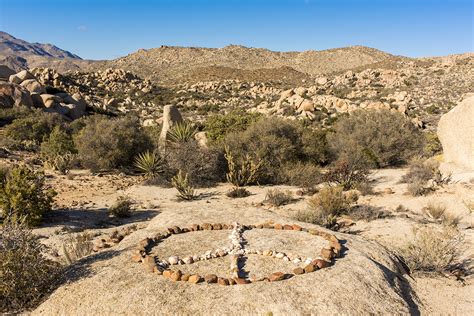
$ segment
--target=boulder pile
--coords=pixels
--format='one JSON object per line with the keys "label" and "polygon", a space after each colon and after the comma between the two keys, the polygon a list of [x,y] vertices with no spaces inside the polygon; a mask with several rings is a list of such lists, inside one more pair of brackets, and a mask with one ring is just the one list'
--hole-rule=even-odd
{"label": "boulder pile", "polygon": [[9,74],[12,72],[2,68],[0,75],[0,108],[11,108],[21,106],[31,107],[43,109],[47,112],[53,112],[58,113],[72,120],[79,118],[86,114],[87,104],[80,93],[75,93],[71,95],[65,92],[40,82],[37,77],[27,70],[23,70],[17,73]]}

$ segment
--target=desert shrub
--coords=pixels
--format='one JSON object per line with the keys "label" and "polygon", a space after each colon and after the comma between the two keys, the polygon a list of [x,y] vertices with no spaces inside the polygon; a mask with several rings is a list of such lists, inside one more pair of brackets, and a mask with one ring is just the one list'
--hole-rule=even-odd
{"label": "desert shrub", "polygon": [[11,124],[14,120],[27,117],[31,115],[34,110],[28,107],[21,106],[21,107],[8,108],[4,109],[0,109],[0,127],[2,127],[6,125]]}
{"label": "desert shrub", "polygon": [[447,226],[451,226],[455,227],[459,223],[460,219],[459,217],[455,215],[448,212],[446,206],[442,204],[436,204],[433,202],[429,202],[423,209],[424,211],[430,218],[442,223],[443,224]]}
{"label": "desert shrub", "polygon": [[352,115],[341,117],[334,125],[334,132],[328,135],[328,139],[331,151],[336,157],[347,157],[354,156],[363,157],[366,162],[377,167],[383,167],[397,165],[406,161],[415,155],[421,153],[423,144],[423,138],[420,131],[412,124],[410,120],[399,113],[394,113],[387,110],[370,111],[364,110],[352,112]]}
{"label": "desert shrub", "polygon": [[196,134],[197,130],[191,123],[187,122],[182,122],[172,126],[168,132],[167,137],[168,142],[172,143],[173,144],[177,144],[186,143],[194,139],[194,135]]}
{"label": "desert shrub", "polygon": [[303,158],[300,129],[297,123],[273,117],[258,120],[258,122],[251,124],[248,129],[242,132],[229,134],[225,140],[226,145],[230,148],[232,154],[238,159],[246,155],[250,155],[255,161],[260,160],[264,161],[258,174],[257,182],[262,183],[280,183],[280,168],[285,163],[298,161]]}
{"label": "desert shrub", "polygon": [[151,147],[151,143],[146,134],[141,127],[137,118],[132,116],[128,116],[112,119],[102,116],[96,116],[86,121],[86,126],[81,129],[74,137],[74,142],[77,149],[80,162],[82,166],[93,170],[110,169],[131,166],[135,157],[140,153],[145,151]]}
{"label": "desert shrub", "polygon": [[10,124],[5,127],[5,135],[15,141],[20,145],[24,145],[30,143],[35,146],[38,146],[43,140],[46,137],[51,133],[54,127],[63,123],[64,119],[59,114],[53,113],[48,113],[40,111],[36,111],[32,114],[23,118],[16,119]]}
{"label": "desert shrub", "polygon": [[425,133],[424,134],[424,139],[425,139],[423,151],[425,157],[431,157],[439,154],[442,153],[442,146],[440,141],[436,133],[434,132],[427,132]]}
{"label": "desert shrub", "polygon": [[178,174],[174,177],[172,179],[172,183],[173,187],[179,192],[177,194],[178,198],[185,200],[191,200],[196,199],[197,196],[196,196],[194,188],[191,186],[188,180],[188,175],[181,170],[179,170]]}
{"label": "desert shrub", "polygon": [[133,202],[129,197],[125,196],[120,196],[116,201],[108,210],[109,215],[111,215],[118,218],[127,218],[131,216],[132,210],[131,212],[131,207],[133,204]]}
{"label": "desert shrub", "polygon": [[295,163],[290,163],[283,165],[281,172],[282,172],[282,178],[284,183],[289,185],[301,187],[305,193],[314,193],[317,185],[323,181],[323,177],[318,166],[311,162],[297,162]]}
{"label": "desert shrub", "polygon": [[92,253],[94,248],[92,241],[93,237],[87,233],[82,233],[71,236],[69,236],[63,244],[62,246],[64,262],[69,265],[86,256]]}
{"label": "desert shrub", "polygon": [[[348,212],[354,203],[356,203],[358,199],[357,193],[351,191],[344,193],[342,187],[323,187],[319,193],[308,199],[309,211],[306,212],[305,216],[312,218],[312,223],[324,226],[330,228],[334,225],[337,218],[338,217]],[[311,213],[311,217],[307,215]]]}
{"label": "desert shrub", "polygon": [[147,151],[139,154],[135,159],[135,163],[134,164],[136,168],[148,178],[153,178],[164,171],[164,166],[165,162],[163,158],[159,154],[155,152]]}
{"label": "desert shrub", "polygon": [[211,148],[207,149],[200,146],[194,141],[184,143],[174,146],[170,146],[167,150],[167,163],[170,169],[174,170],[173,175],[179,170],[181,170],[188,175],[189,182],[194,186],[209,186],[217,184],[225,179],[226,167],[226,162],[223,153],[217,149]]}
{"label": "desert shrub", "polygon": [[4,222],[12,222],[14,223],[22,221],[30,225],[36,225],[40,223],[44,214],[51,211],[53,199],[55,195],[54,191],[46,188],[44,174],[36,172],[25,166],[17,166],[12,169],[0,179],[0,215]]}
{"label": "desert shrub", "polygon": [[226,173],[226,177],[227,181],[237,187],[248,185],[256,182],[258,173],[262,165],[262,161],[258,159],[255,161],[251,156],[247,154],[246,156],[240,158],[240,162],[236,162],[234,157],[227,146],[225,148],[225,157],[227,161],[228,172]]}
{"label": "desert shrub", "polygon": [[408,172],[400,179],[400,183],[407,183],[407,192],[413,196],[417,196],[424,195],[437,189],[437,187],[445,185],[451,181],[451,175],[445,176],[439,171],[439,162],[432,160],[423,160],[418,158],[413,160],[410,164]]}
{"label": "desert shrub", "polygon": [[414,235],[413,239],[408,241],[404,246],[399,249],[400,254],[411,271],[418,272],[442,272],[450,269],[456,262],[459,259],[461,243],[461,237],[458,232],[452,229],[446,229],[440,232],[432,228],[425,227],[414,231]]}
{"label": "desert shrub", "polygon": [[243,110],[236,110],[224,115],[213,115],[208,118],[204,124],[204,129],[206,133],[210,140],[215,142],[219,142],[223,141],[227,134],[231,133],[240,132],[246,130],[250,124],[256,121],[261,118],[261,114],[251,113],[246,112]]}
{"label": "desert shrub", "polygon": [[292,193],[289,191],[284,191],[277,189],[269,189],[267,192],[264,202],[268,203],[271,205],[275,206],[279,206],[287,204],[292,201],[293,197],[292,198]]}
{"label": "desert shrub", "polygon": [[155,125],[151,126],[147,126],[143,127],[143,129],[147,136],[150,140],[153,148],[159,148],[160,146],[160,138],[162,127],[162,125]]}
{"label": "desert shrub", "polygon": [[[354,159],[343,159],[341,158],[334,162],[327,171],[324,175],[324,180],[330,183],[334,183],[342,187],[344,190],[357,189],[360,187],[367,186],[369,183],[369,177],[370,172],[366,165]],[[367,188],[364,189],[367,191]]]}
{"label": "desert shrub", "polygon": [[307,127],[301,127],[301,136],[302,148],[304,156],[306,161],[316,164],[322,165],[328,163],[330,160],[330,156],[329,147],[327,139],[327,131],[319,129],[314,129]]}
{"label": "desert shrub", "polygon": [[77,152],[75,148],[74,143],[70,134],[70,133],[60,126],[56,126],[52,131],[48,137],[41,143],[41,148],[40,152],[42,158],[48,166],[63,173],[69,168],[73,161]]}
{"label": "desert shrub", "polygon": [[39,238],[35,235],[22,224],[7,224],[0,227],[0,313],[16,313],[29,308],[35,307],[47,293],[53,289],[60,272],[60,268],[58,264],[44,257],[44,246],[40,243]]}
{"label": "desert shrub", "polygon": [[246,189],[244,188],[238,187],[234,187],[232,190],[226,193],[226,196],[233,198],[241,198],[250,196],[251,193]]}

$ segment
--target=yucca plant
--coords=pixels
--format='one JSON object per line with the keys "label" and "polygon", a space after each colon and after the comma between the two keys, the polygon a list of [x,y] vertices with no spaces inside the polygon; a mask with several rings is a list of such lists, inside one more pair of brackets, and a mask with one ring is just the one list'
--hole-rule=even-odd
{"label": "yucca plant", "polygon": [[171,143],[178,144],[187,142],[193,139],[197,131],[196,128],[189,123],[187,122],[182,122],[172,126],[168,133],[168,141]]}
{"label": "yucca plant", "polygon": [[172,178],[172,184],[177,190],[178,191],[177,196],[182,199],[185,200],[191,200],[196,199],[197,196],[196,196],[194,188],[189,184],[188,178],[188,174],[185,173],[180,170],[179,170],[178,174]]}
{"label": "yucca plant", "polygon": [[227,181],[231,183],[237,187],[244,186],[251,183],[255,182],[257,178],[257,174],[261,167],[263,162],[260,160],[256,162],[248,154],[240,161],[240,165],[236,163],[235,160],[228,147],[226,145],[225,150],[225,157],[227,161],[228,165],[228,172],[226,175]]}
{"label": "yucca plant", "polygon": [[154,152],[147,151],[142,153],[141,153],[135,158],[135,162],[134,164],[137,169],[141,172],[148,178],[152,178],[164,171],[163,163],[164,165],[164,160],[161,156]]}

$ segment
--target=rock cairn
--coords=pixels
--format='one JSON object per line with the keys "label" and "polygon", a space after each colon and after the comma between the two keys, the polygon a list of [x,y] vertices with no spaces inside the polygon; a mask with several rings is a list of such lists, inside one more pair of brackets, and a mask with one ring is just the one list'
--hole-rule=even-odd
{"label": "rock cairn", "polygon": [[[264,281],[274,282],[288,279],[297,275],[311,273],[330,266],[334,263],[334,259],[340,256],[343,247],[335,235],[316,229],[309,229],[296,225],[267,223],[255,225],[243,225],[236,223],[231,225],[220,223],[216,224],[204,223],[199,225],[194,224],[188,227],[180,227],[176,226],[168,228],[165,232],[158,233],[153,237],[141,240],[132,254],[132,261],[142,264],[146,271],[164,276],[174,281],[182,281],[195,284],[203,282],[224,285],[246,284]],[[244,231],[254,229],[292,230],[307,233],[324,238],[329,243],[318,252],[315,258],[305,257],[268,249],[264,250],[248,249],[244,247],[245,240],[242,235]],[[201,230],[232,230],[229,234],[230,246],[208,251],[201,255],[187,256],[183,258],[172,256],[166,259],[162,259],[150,255],[151,248],[157,243],[175,234],[187,233]],[[248,278],[244,277],[238,261],[245,255],[261,255],[292,262],[301,265],[290,272],[274,272],[265,277],[252,276]],[[215,274],[209,274],[204,276],[197,274],[187,274],[178,269],[172,269],[172,266],[190,264],[201,261],[227,256],[231,256],[230,270],[232,274],[231,278],[220,277]]]}

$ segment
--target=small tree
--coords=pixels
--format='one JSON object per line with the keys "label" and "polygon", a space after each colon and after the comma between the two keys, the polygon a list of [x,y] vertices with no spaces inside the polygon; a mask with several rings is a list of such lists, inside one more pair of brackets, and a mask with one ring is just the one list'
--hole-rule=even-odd
{"label": "small tree", "polygon": [[40,223],[44,214],[51,211],[53,199],[56,193],[51,189],[46,189],[45,184],[45,179],[43,173],[38,173],[25,166],[16,166],[0,179],[0,214],[4,222],[11,222],[15,223],[23,220],[30,225],[36,225]]}

